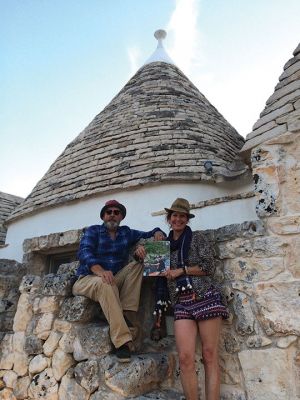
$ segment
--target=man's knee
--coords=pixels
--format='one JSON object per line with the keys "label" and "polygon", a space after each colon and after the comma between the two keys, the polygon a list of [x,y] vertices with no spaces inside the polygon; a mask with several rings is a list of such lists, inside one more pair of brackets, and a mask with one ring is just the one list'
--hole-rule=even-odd
{"label": "man's knee", "polygon": [[108,294],[112,293],[113,290],[112,285],[104,283],[101,277],[91,275],[86,277],[82,278],[74,284],[73,289],[72,288],[73,295],[82,295],[96,300],[97,296],[98,298],[99,293],[104,294]]}

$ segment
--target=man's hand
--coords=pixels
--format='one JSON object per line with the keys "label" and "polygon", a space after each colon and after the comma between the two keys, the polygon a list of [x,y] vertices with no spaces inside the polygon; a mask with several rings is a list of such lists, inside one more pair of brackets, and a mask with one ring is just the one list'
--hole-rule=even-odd
{"label": "man's hand", "polygon": [[145,260],[144,259],[146,255],[146,251],[143,245],[138,245],[134,253],[137,258],[141,260]]}
{"label": "man's hand", "polygon": [[107,271],[105,269],[102,273],[98,274],[102,279],[104,283],[106,283],[110,285],[114,285],[115,283],[115,279],[113,273],[111,271]]}
{"label": "man's hand", "polygon": [[97,264],[98,265],[94,265],[90,268],[94,275],[101,277],[104,283],[111,285],[115,284],[115,279],[113,274],[111,271],[105,270],[99,265]]}
{"label": "man's hand", "polygon": [[164,232],[158,231],[156,232],[155,232],[154,236],[154,240],[156,241],[160,241],[165,239],[166,238],[164,234],[162,233]]}

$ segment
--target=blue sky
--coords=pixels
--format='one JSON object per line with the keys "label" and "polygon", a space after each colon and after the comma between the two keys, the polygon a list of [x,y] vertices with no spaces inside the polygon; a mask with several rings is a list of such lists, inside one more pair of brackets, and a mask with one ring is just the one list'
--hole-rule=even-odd
{"label": "blue sky", "polygon": [[243,136],[249,133],[268,97],[272,94],[284,64],[291,56],[300,39],[300,0],[173,0],[0,0],[0,124],[1,134],[0,157],[0,191],[25,197],[64,149],[107,104],[119,91],[156,48],[156,41],[152,35],[157,28],[167,29],[168,35],[164,43],[166,49],[177,65],[208,99]]}

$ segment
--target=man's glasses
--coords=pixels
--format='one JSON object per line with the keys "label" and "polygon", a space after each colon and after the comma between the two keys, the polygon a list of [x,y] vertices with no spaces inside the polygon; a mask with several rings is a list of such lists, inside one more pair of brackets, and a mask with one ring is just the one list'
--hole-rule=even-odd
{"label": "man's glasses", "polygon": [[112,215],[112,214],[117,216],[120,215],[121,211],[120,213],[120,210],[106,210],[106,214],[108,215]]}

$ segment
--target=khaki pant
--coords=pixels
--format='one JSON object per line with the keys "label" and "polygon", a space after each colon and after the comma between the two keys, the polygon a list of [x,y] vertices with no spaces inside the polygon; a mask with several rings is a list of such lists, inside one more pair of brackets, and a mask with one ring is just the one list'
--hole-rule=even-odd
{"label": "khaki pant", "polygon": [[120,270],[115,276],[115,285],[110,285],[103,282],[101,277],[94,275],[87,275],[76,281],[73,287],[73,295],[82,295],[100,303],[103,312],[110,326],[110,335],[112,342],[117,349],[125,343],[133,340],[132,335],[124,319],[123,311],[138,311],[143,269],[142,265],[134,261],[130,263]]}

